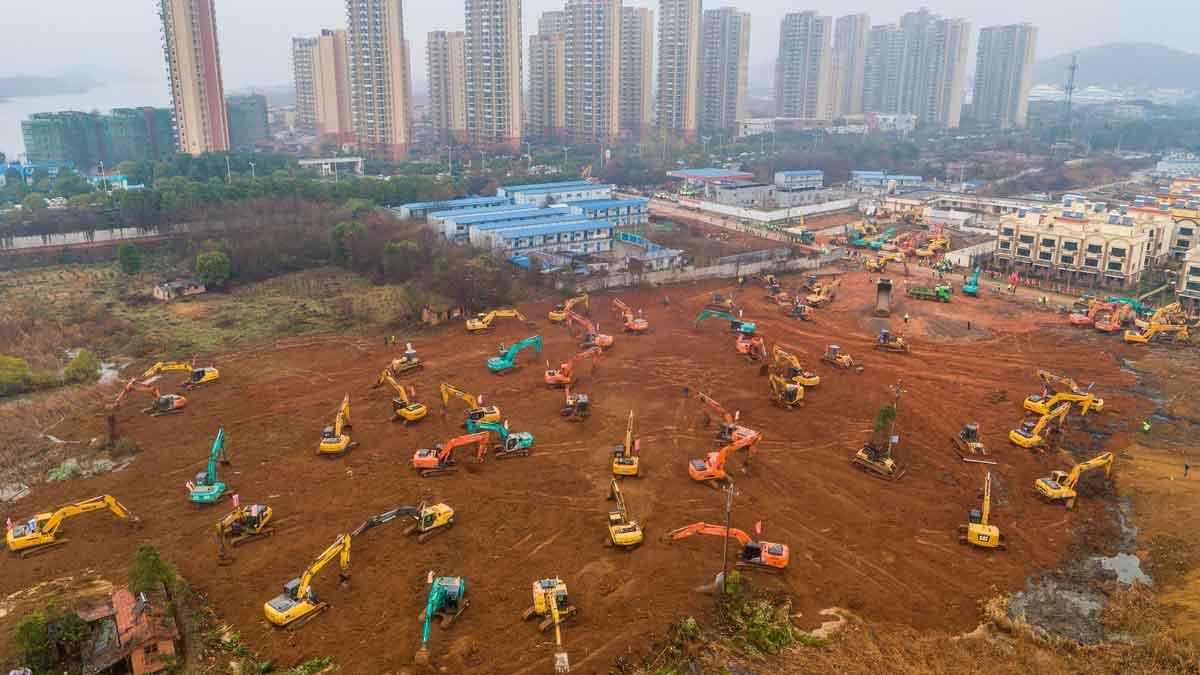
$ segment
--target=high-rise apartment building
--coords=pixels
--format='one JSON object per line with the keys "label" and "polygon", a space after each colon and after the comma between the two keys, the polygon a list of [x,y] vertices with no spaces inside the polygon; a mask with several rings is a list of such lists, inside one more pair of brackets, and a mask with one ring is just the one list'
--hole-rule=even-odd
{"label": "high-rise apartment building", "polygon": [[567,29],[567,12],[563,10],[556,10],[543,12],[539,17],[538,26],[538,32],[542,34],[565,34]]}
{"label": "high-rise apartment building", "polygon": [[258,143],[269,138],[268,109],[266,97],[260,94],[245,95],[228,97],[226,103],[228,113],[230,142],[231,149],[244,152],[253,151]]}
{"label": "high-rise apartment building", "polygon": [[887,114],[900,114],[904,77],[907,70],[906,58],[908,54],[906,34],[897,24],[879,25],[871,28],[865,63],[863,91],[863,111]]}
{"label": "high-rise apartment building", "polygon": [[966,85],[966,73],[970,35],[970,24],[964,19],[944,18],[923,9],[902,16],[900,25],[906,36],[906,58],[900,112],[916,115],[918,124],[946,128],[958,128],[960,120],[962,103]]}
{"label": "high-rise apartment building", "polygon": [[21,123],[21,127],[27,159],[31,163],[52,162],[71,162],[78,171],[87,172],[97,169],[102,161],[108,170],[125,160],[147,160],[168,161],[175,151],[172,123],[172,112],[169,108],[114,108],[109,116],[94,112],[67,111],[48,113],[35,113]]}
{"label": "high-rise apartment building", "polygon": [[832,16],[822,16],[812,11],[786,14],[781,24],[775,87],[777,113],[778,117],[813,119],[829,119],[832,115],[831,69],[832,65],[831,42],[834,24]]}
{"label": "high-rise apartment building", "polygon": [[1022,127],[1026,125],[1038,30],[1028,23],[986,27],[981,29],[978,43],[973,103],[974,118],[979,122],[1003,128]]}
{"label": "high-rise apartment building", "polygon": [[427,36],[427,70],[431,115],[434,129],[441,139],[453,139],[459,142],[466,142],[466,75],[465,40],[463,32],[432,31]]}
{"label": "high-rise apartment building", "polygon": [[701,35],[700,130],[707,132],[721,133],[732,130],[737,120],[745,117],[745,102],[748,83],[749,53],[751,18],[749,13],[742,13],[731,7],[719,8],[703,12]]}
{"label": "high-rise apartment building", "polygon": [[871,35],[870,16],[864,13],[841,16],[836,20],[834,32],[833,61],[832,74],[834,97],[834,116],[859,114],[863,112],[863,98],[867,56]]}
{"label": "high-rise apartment building", "polygon": [[411,99],[408,51],[404,37],[403,0],[346,0],[348,26],[347,39],[350,105],[355,138],[361,149],[369,154],[398,160],[406,157],[411,140]]}
{"label": "high-rise apartment building", "polygon": [[621,0],[567,0],[565,9],[567,17],[565,48],[565,123],[568,137],[576,140],[606,142],[616,138],[620,131],[620,74]]}
{"label": "high-rise apartment building", "polygon": [[659,0],[659,32],[657,121],[660,132],[686,140],[693,140],[697,133],[699,102],[700,30],[702,7],[702,0]]}
{"label": "high-rise apartment building", "polygon": [[650,8],[622,7],[620,71],[621,82],[620,87],[621,128],[624,133],[640,137],[648,135],[652,126],[654,111],[653,84],[654,12]]}
{"label": "high-rise apartment building", "polygon": [[314,37],[293,37],[292,42],[292,54],[293,76],[296,107],[296,116],[295,129],[303,134],[314,135],[316,127],[315,76],[314,69],[318,39]]}
{"label": "high-rise apartment building", "polygon": [[465,45],[467,78],[466,107],[468,141],[479,145],[502,147],[514,152],[519,150],[523,133],[522,106],[522,37],[520,0],[465,0]]}
{"label": "high-rise apartment building", "polygon": [[163,29],[163,39],[176,123],[176,135],[179,151],[186,154],[197,155],[207,152],[220,152],[229,150],[228,123],[225,104],[215,14],[214,0],[159,0],[159,13]]}
{"label": "high-rise apartment building", "polygon": [[306,38],[294,38],[292,52],[296,97],[297,129],[304,133],[317,136],[322,143],[350,143],[354,141],[354,128],[352,123],[347,43],[347,32],[343,29],[323,29],[318,37]]}
{"label": "high-rise apartment building", "polygon": [[565,32],[539,33],[530,36],[528,60],[529,64],[529,81],[526,135],[543,138],[562,137],[566,136],[565,103]]}

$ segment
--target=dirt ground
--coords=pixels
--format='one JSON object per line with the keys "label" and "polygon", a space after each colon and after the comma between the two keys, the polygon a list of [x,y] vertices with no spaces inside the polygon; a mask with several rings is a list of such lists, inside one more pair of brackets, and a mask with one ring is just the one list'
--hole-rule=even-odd
{"label": "dirt ground", "polygon": [[[433,628],[433,666],[452,673],[551,673],[553,649],[533,625],[520,622],[535,578],[562,576],[580,613],[563,627],[573,673],[599,673],[681,615],[707,616],[713,599],[697,591],[720,568],[720,540],[699,537],[668,545],[657,540],[665,531],[700,520],[720,519],[723,496],[688,479],[686,461],[715,449],[702,406],[682,390],[708,392],[765,436],[747,474],[743,455],[730,459],[739,487],[732,522],[749,531],[761,520],[764,540],[789,544],[792,566],[782,576],[750,572],[759,584],[787,591],[813,627],[822,608],[844,606],[871,621],[953,631],[973,628],[981,599],[1020,588],[1034,571],[1062,564],[1078,530],[1103,533],[1112,527],[1112,491],[1090,475],[1074,512],[1037,500],[1032,481],[1073,461],[1064,450],[1038,455],[1009,444],[1006,433],[1022,420],[1021,399],[1041,388],[1034,371],[1043,367],[1094,384],[1109,406],[1082,429],[1074,416],[1066,440],[1080,455],[1128,446],[1132,422],[1152,409],[1121,362],[1138,349],[1090,331],[1073,330],[1060,318],[990,296],[941,304],[904,299],[899,282],[890,321],[871,318],[875,292],[862,271],[847,274],[836,302],[809,323],[786,318],[749,284],[735,295],[767,340],[796,349],[823,379],[796,411],[771,406],[766,379],[737,355],[724,321],[693,322],[711,291],[730,287],[716,282],[622,292],[623,301],[645,311],[653,332],[640,338],[617,334],[615,345],[577,387],[595,402],[592,418],[579,426],[558,418],[563,394],[542,384],[546,359],[556,365],[576,351],[576,340],[544,319],[551,301],[521,307],[537,328],[501,319],[490,336],[467,336],[460,322],[408,336],[428,366],[410,379],[432,415],[412,428],[390,424],[390,395],[369,389],[389,357],[379,335],[345,335],[241,351],[218,358],[222,381],[189,394],[190,406],[180,415],[149,419],[134,400],[118,411],[119,428],[145,449],[124,471],[37,488],[4,515],[16,521],[57,504],[101,493],[114,494],[146,523],[134,534],[103,514],[74,518],[63,528],[71,543],[44,556],[5,560],[0,595],[87,569],[121,580],[135,547],[146,541],[158,547],[256,651],[286,664],[332,655],[346,672],[413,673],[428,572],[466,577],[472,606],[449,631]],[[275,630],[264,620],[262,606],[334,539],[374,513],[423,501],[446,501],[457,511],[457,526],[423,545],[403,537],[400,525],[381,526],[355,540],[352,584],[340,588],[332,568],[318,575],[313,588],[331,609],[297,632]],[[450,382],[499,405],[514,431],[532,431],[538,441],[531,457],[472,465],[447,478],[421,479],[408,464],[412,452],[460,434],[463,408],[455,401],[443,416],[436,388]],[[230,505],[200,508],[186,501],[184,482],[201,470],[218,425],[224,425],[233,464],[221,474],[246,501],[271,504],[279,525],[275,538],[238,548],[236,565],[217,567],[211,527]],[[645,477],[623,483],[627,503],[647,532],[647,544],[627,554],[604,547],[610,452],[621,439],[629,409],[637,414]],[[898,459],[908,472],[897,484],[880,481],[856,470],[848,459],[869,435],[873,416],[901,382]],[[1010,543],[1005,554],[963,548],[955,536],[990,467],[996,484],[992,515]],[[313,456],[322,429],[345,393],[351,394],[356,449],[337,460]],[[490,374],[483,362],[498,346],[538,332],[545,339],[543,354],[521,353],[522,368],[504,378]],[[948,439],[966,422],[978,422],[996,466],[964,464]],[[104,434],[103,411],[94,409],[56,428],[61,438],[84,439]],[[871,350],[875,330],[888,322],[914,344],[912,355],[893,355]],[[862,373],[834,369],[817,358],[828,343],[836,343],[866,366]],[[591,300],[602,330],[617,333],[605,295]],[[8,640],[14,616],[0,618],[0,640]]]}

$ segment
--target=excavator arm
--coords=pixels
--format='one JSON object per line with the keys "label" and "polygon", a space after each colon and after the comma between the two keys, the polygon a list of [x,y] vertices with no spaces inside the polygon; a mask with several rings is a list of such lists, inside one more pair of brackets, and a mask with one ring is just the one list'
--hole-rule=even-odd
{"label": "excavator arm", "polygon": [[477,444],[476,455],[476,459],[481,462],[486,456],[488,445],[489,433],[485,431],[459,436],[450,440],[442,447],[438,457],[439,461],[446,463],[453,455],[453,450],[459,447],[468,446],[473,444]]}
{"label": "excavator arm", "polygon": [[144,372],[141,377],[142,380],[148,379],[156,375],[161,372],[184,371],[190,373],[194,368],[194,359],[193,362],[181,362],[177,361],[165,362],[160,361],[156,363]]}
{"label": "excavator arm", "polygon": [[206,474],[207,481],[210,485],[216,481],[217,473],[217,465],[223,456],[225,436],[224,427],[221,425],[214,440],[207,465]]}
{"label": "excavator arm", "polygon": [[448,384],[444,383],[440,385],[440,390],[443,402],[443,406],[447,406],[451,396],[462,400],[469,408],[479,408],[478,402],[476,397]]}
{"label": "excavator arm", "polygon": [[328,564],[335,559],[339,559],[340,572],[343,577],[348,576],[350,562],[351,540],[351,534],[343,534],[330,546],[318,556],[316,560],[306,569],[300,578],[300,583],[296,590],[296,599],[301,599],[307,596],[311,586],[312,579]]}
{"label": "excavator arm", "polygon": [[1090,460],[1075,465],[1070,471],[1063,486],[1072,489],[1075,487],[1082,474],[1094,469],[1104,467],[1106,475],[1110,475],[1113,461],[1113,456],[1111,452],[1105,452]]}
{"label": "excavator arm", "polygon": [[981,507],[981,518],[980,525],[985,526],[989,525],[991,494],[991,473],[989,470],[985,477],[982,502]]}
{"label": "excavator arm", "polygon": [[722,416],[725,424],[733,424],[737,421],[735,416],[730,414],[722,405],[706,394],[702,392],[697,392],[695,397],[713,409]]}
{"label": "excavator arm", "polygon": [[668,532],[664,537],[673,541],[696,535],[707,535],[733,538],[744,546],[751,541],[750,536],[742,530],[735,528],[729,528],[719,525],[710,524],[703,522],[698,522]]}
{"label": "excavator arm", "polygon": [[1037,375],[1047,386],[1053,388],[1060,384],[1065,387],[1075,394],[1083,394],[1085,393],[1074,380],[1068,377],[1054,374],[1044,370],[1038,370]]}
{"label": "excavator arm", "polygon": [[349,397],[347,393],[344,398],[339,408],[335,418],[334,429],[334,438],[341,437],[346,426],[350,424],[350,412]]}
{"label": "excavator arm", "polygon": [[64,506],[57,509],[41,527],[41,532],[48,534],[53,534],[58,530],[65,519],[93,511],[108,509],[117,517],[123,520],[131,518],[131,513],[114,498],[108,495],[103,495]]}
{"label": "excavator arm", "polygon": [[757,444],[761,437],[756,431],[736,439],[732,442],[725,446],[719,451],[717,461],[717,466],[723,468],[727,459],[728,454],[735,452],[744,448],[748,448],[749,458],[756,454]]}

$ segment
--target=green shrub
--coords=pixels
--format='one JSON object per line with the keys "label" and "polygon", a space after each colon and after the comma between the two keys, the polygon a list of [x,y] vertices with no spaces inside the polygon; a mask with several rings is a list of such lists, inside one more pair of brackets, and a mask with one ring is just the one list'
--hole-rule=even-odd
{"label": "green shrub", "polygon": [[33,384],[33,376],[29,366],[25,360],[16,357],[0,356],[0,396],[6,396],[24,393],[30,390]]}
{"label": "green shrub", "polygon": [[136,275],[141,271],[143,262],[140,250],[132,244],[126,243],[118,246],[118,264],[123,273],[130,276]]}
{"label": "green shrub", "polygon": [[102,365],[100,359],[94,352],[84,349],[78,352],[74,358],[69,362],[64,371],[63,380],[67,383],[95,383],[99,378]]}
{"label": "green shrub", "polygon": [[175,589],[178,583],[178,577],[176,571],[172,565],[162,559],[158,551],[151,544],[142,544],[136,551],[133,565],[129,574],[130,589],[135,593],[145,592],[153,590],[160,584],[165,587],[169,593]]}
{"label": "green shrub", "polygon": [[206,286],[214,286],[222,284],[231,277],[231,263],[225,253],[221,251],[209,251],[197,254],[195,266],[198,277]]}
{"label": "green shrub", "polygon": [[45,614],[34,612],[22,618],[14,631],[14,639],[24,664],[36,673],[76,672],[82,663],[82,648],[90,637],[90,628],[77,614],[60,610],[52,603],[47,606]]}
{"label": "green shrub", "polygon": [[47,475],[48,480],[54,482],[59,482],[73,479],[81,475],[82,471],[80,464],[75,458],[70,458],[59,465],[50,469]]}

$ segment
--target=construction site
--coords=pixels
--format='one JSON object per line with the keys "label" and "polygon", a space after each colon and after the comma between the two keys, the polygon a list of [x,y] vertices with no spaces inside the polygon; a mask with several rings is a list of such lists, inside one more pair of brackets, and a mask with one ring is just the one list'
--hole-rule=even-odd
{"label": "construction site", "polygon": [[[875,272],[841,269],[817,275],[701,283],[591,295],[587,303],[539,302],[403,336],[395,346],[376,335],[348,335],[256,347],[220,355],[208,364],[152,368],[124,389],[119,409],[81,411],[55,432],[70,438],[103,438],[113,430],[145,449],[120,472],[37,487],[6,514],[15,522],[91,495],[112,495],[141,528],[99,514],[64,521],[65,543],[35,557],[5,562],[5,585],[10,591],[89,571],[117,576],[139,543],[153,543],[247,643],[283,663],[330,655],[347,672],[421,672],[422,663],[446,673],[554,672],[546,635],[521,620],[529,605],[555,596],[561,615],[542,606],[543,626],[558,624],[573,672],[607,672],[618,658],[644,656],[648,638],[682,616],[706,617],[715,599],[706,589],[721,570],[727,489],[733,486],[729,556],[757,586],[787,594],[797,627],[816,628],[827,608],[843,608],[868,621],[925,630],[968,632],[979,622],[979,605],[1081,555],[1110,551],[1119,533],[1111,472],[1141,421],[1156,405],[1138,392],[1127,359],[1171,346],[1128,344],[988,286],[944,303],[903,290],[932,276],[893,276],[889,295]],[[260,533],[265,506],[271,537],[239,547],[238,535]],[[341,556],[346,584],[321,567]],[[422,625],[430,608],[448,627]],[[781,300],[808,293],[809,307]],[[1040,415],[1026,399],[1046,398]],[[613,516],[615,489],[625,513]]]}

